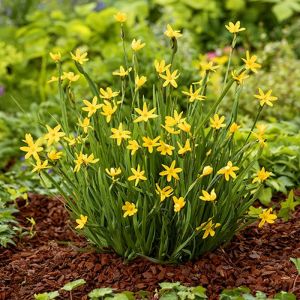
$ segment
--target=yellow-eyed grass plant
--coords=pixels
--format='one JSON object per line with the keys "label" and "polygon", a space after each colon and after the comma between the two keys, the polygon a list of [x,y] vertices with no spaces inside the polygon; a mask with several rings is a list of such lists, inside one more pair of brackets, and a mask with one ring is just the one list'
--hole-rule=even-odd
{"label": "yellow-eyed grass plant", "polygon": [[[34,170],[40,173],[55,186],[64,197],[67,206],[74,220],[74,226],[93,244],[100,250],[112,250],[127,259],[143,256],[158,262],[177,262],[194,258],[219,246],[230,240],[236,232],[251,222],[248,211],[256,197],[262,180],[253,180],[253,161],[249,161],[249,155],[256,151],[258,156],[262,150],[260,140],[246,139],[241,147],[235,142],[235,132],[239,130],[238,119],[239,96],[241,92],[243,81],[260,67],[255,58],[248,53],[243,66],[233,72],[229,79],[230,59],[228,65],[221,94],[211,106],[206,103],[206,89],[211,73],[217,68],[211,63],[207,64],[199,82],[191,84],[189,91],[179,91],[187,102],[187,109],[182,111],[173,92],[180,87],[180,71],[174,69],[173,65],[180,33],[168,25],[164,35],[171,40],[171,61],[156,60],[152,71],[157,73],[157,82],[152,86],[148,83],[147,74],[140,74],[138,67],[139,52],[146,45],[134,40],[132,65],[130,66],[125,44],[124,14],[115,17],[121,27],[121,35],[124,52],[124,65],[117,70],[112,70],[121,85],[113,88],[99,88],[86,72],[83,65],[88,61],[87,53],[77,50],[72,56],[77,69],[85,78],[90,88],[90,98],[82,100],[72,113],[77,114],[78,124],[73,129],[68,120],[68,96],[63,87],[61,56],[57,55],[55,61],[58,67],[58,84],[61,98],[62,120],[55,128],[47,127],[47,134],[35,141],[29,134],[24,141],[29,147],[21,147],[27,158],[35,162]],[[235,97],[232,101],[232,110],[230,115],[223,116],[218,113],[218,107],[231,87],[235,90]],[[250,135],[266,102],[265,95],[260,90],[257,117],[249,134]],[[263,221],[271,224],[277,216],[268,212],[267,216],[260,211]],[[239,29],[231,27],[233,38],[231,54],[234,49]],[[143,92],[145,87],[153,91],[151,99],[145,99]],[[59,176],[54,177],[46,171],[49,167]],[[269,93],[269,101],[275,100]],[[58,151],[58,144],[63,148]]]}

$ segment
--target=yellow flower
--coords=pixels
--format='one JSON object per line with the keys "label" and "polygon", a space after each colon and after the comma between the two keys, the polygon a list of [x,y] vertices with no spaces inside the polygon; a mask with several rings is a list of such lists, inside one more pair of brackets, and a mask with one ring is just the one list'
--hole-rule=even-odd
{"label": "yellow flower", "polygon": [[133,69],[131,67],[127,70],[125,70],[123,66],[120,66],[119,70],[118,71],[114,71],[112,74],[116,76],[119,76],[123,78],[123,77],[128,76],[129,72]]}
{"label": "yellow flower", "polygon": [[59,78],[55,76],[52,76],[50,80],[47,81],[47,83],[58,82],[58,80]]}
{"label": "yellow flower", "polygon": [[103,88],[100,88],[100,98],[106,99],[109,100],[119,95],[120,92],[118,91],[119,92],[115,92],[109,87],[107,87],[105,91]]}
{"label": "yellow flower", "polygon": [[234,122],[235,123],[232,123],[229,129],[229,131],[232,135],[233,134],[238,131],[238,130],[241,126]]}
{"label": "yellow flower", "polygon": [[202,95],[199,95],[199,94],[201,90],[201,88],[198,89],[193,92],[193,87],[194,86],[190,85],[190,89],[189,92],[183,91],[181,92],[184,94],[188,96],[189,96],[189,102],[191,102],[191,103],[195,101],[196,100],[203,101],[206,97]]}
{"label": "yellow flower", "polygon": [[106,116],[106,121],[108,124],[111,120],[112,115],[116,112],[117,108],[117,105],[112,106],[112,105],[109,101],[105,100],[104,101],[104,105],[102,106],[102,110],[101,114],[105,116]]}
{"label": "yellow flower", "polygon": [[174,196],[172,197],[174,204],[174,212],[178,212],[184,207],[186,203],[183,197],[176,198],[178,197]]}
{"label": "yellow flower", "polygon": [[214,189],[212,189],[211,193],[207,192],[208,191],[202,190],[202,193],[204,195],[199,197],[199,198],[204,201],[212,201],[216,200],[217,196]]}
{"label": "yellow flower", "polygon": [[43,163],[38,159],[35,166],[34,165],[34,170],[33,168],[32,172],[38,172],[38,174],[41,170],[49,168],[48,165],[48,160],[45,160]]}
{"label": "yellow flower", "polygon": [[172,127],[165,125],[161,125],[168,133],[176,135],[180,133],[180,130],[176,130]]}
{"label": "yellow flower", "polygon": [[70,137],[63,137],[65,138],[63,139],[67,141],[69,146],[74,146],[76,143],[76,138],[72,136],[68,136]]}
{"label": "yellow flower", "polygon": [[25,140],[22,141],[28,145],[20,147],[20,150],[26,152],[25,159],[29,159],[32,155],[36,160],[39,160],[39,157],[38,152],[39,152],[43,151],[43,147],[39,146],[42,144],[42,139],[37,139],[37,141],[35,143],[34,141],[31,135],[32,134],[25,134]]}
{"label": "yellow flower", "polygon": [[148,79],[144,76],[139,77],[138,74],[135,79],[136,90],[143,86],[147,80]]}
{"label": "yellow flower", "polygon": [[71,51],[71,55],[72,59],[82,65],[83,63],[84,65],[84,62],[88,61],[87,54],[88,56],[87,52],[83,52],[79,49],[76,49],[75,54],[75,56]]}
{"label": "yellow flower", "polygon": [[269,106],[273,106],[273,104],[272,102],[277,100],[278,98],[271,95],[272,91],[272,90],[267,91],[269,92],[264,93],[260,87],[259,90],[259,95],[254,95],[254,97],[260,100],[260,105],[262,106],[266,105],[265,104]]}
{"label": "yellow flower", "polygon": [[133,175],[128,177],[128,180],[131,181],[135,180],[135,186],[137,186],[139,181],[142,180],[147,180],[147,179],[144,175],[145,171],[141,171],[139,163],[137,169],[131,168],[131,170],[133,174]]}
{"label": "yellow flower", "polygon": [[216,72],[216,69],[220,68],[219,67],[219,65],[214,65],[214,62],[212,61],[208,61],[210,62],[204,62],[200,63],[200,67],[203,72],[211,71],[212,72]]}
{"label": "yellow flower", "polygon": [[256,127],[258,131],[259,136],[260,135],[264,135],[267,129],[267,126],[264,124],[257,124]]}
{"label": "yellow flower", "polygon": [[230,177],[231,176],[234,180],[236,177],[235,171],[239,170],[239,167],[233,165],[231,161],[230,161],[226,164],[228,165],[224,167],[217,172],[217,174],[226,176],[225,177],[225,180],[228,181],[229,181]]}
{"label": "yellow flower", "polygon": [[217,130],[222,128],[227,126],[225,125],[227,124],[222,123],[225,121],[225,117],[223,116],[219,117],[218,113],[217,115],[216,113],[213,118],[210,118],[211,127]]}
{"label": "yellow flower", "polygon": [[120,146],[123,139],[127,139],[130,138],[131,132],[126,130],[123,130],[123,126],[122,123],[120,123],[118,129],[114,128],[111,129],[111,130],[113,134],[109,137],[117,140],[117,145]]}
{"label": "yellow flower", "polygon": [[259,144],[262,148],[266,146],[267,145],[266,140],[263,136],[256,133],[253,133],[254,137],[256,137],[257,140]]}
{"label": "yellow flower", "polygon": [[139,148],[141,148],[136,140],[129,140],[128,144],[127,149],[131,150],[131,155],[134,155]]}
{"label": "yellow flower", "polygon": [[76,159],[74,161],[75,163],[74,172],[79,172],[80,169],[82,164],[86,165],[87,166],[89,164],[94,164],[98,162],[100,160],[94,158],[94,154],[90,154],[89,157],[87,154],[83,154],[81,151],[80,154],[75,153]]}
{"label": "yellow flower", "polygon": [[93,98],[92,102],[90,102],[87,100],[83,100],[83,102],[86,106],[87,107],[83,107],[82,110],[88,112],[88,118],[89,118],[94,114],[95,114],[97,110],[101,108],[103,104],[97,104],[97,98],[96,96],[94,97]]}
{"label": "yellow flower", "polygon": [[167,176],[167,181],[170,182],[172,178],[172,176],[175,180],[179,180],[179,177],[177,173],[180,173],[182,170],[182,168],[175,168],[176,161],[174,159],[173,161],[169,167],[163,164],[161,165],[163,166],[165,170],[160,172],[159,175],[162,176]]}
{"label": "yellow flower", "polygon": [[231,33],[235,34],[242,31],[246,30],[246,28],[240,28],[240,21],[238,21],[234,24],[233,22],[229,22],[229,24],[224,26],[227,28],[226,29]]}
{"label": "yellow flower", "polygon": [[82,216],[81,214],[79,219],[76,219],[76,223],[79,224],[74,228],[78,229],[82,229],[85,225],[87,222],[88,217],[83,215]]}
{"label": "yellow flower", "polygon": [[165,60],[160,60],[162,61],[155,60],[154,63],[155,68],[157,73],[160,74],[165,72],[166,70],[170,68],[171,64],[166,65],[166,64]]}
{"label": "yellow flower", "polygon": [[259,170],[255,175],[257,176],[253,179],[252,183],[257,183],[255,182],[261,183],[265,181],[271,176],[271,172],[265,171],[265,169],[263,166],[261,170]]}
{"label": "yellow flower", "polygon": [[164,33],[166,36],[172,39],[176,39],[182,36],[183,35],[179,32],[181,31],[173,30],[173,29],[168,23],[167,25],[167,29]]}
{"label": "yellow flower", "polygon": [[247,75],[246,71],[241,72],[243,73],[237,74],[236,71],[232,71],[231,74],[233,78],[237,83],[237,84],[242,85],[246,78],[247,79],[250,76],[248,75]]}
{"label": "yellow flower", "polygon": [[199,176],[202,177],[207,176],[211,174],[213,172],[213,168],[210,166],[205,166],[203,169],[202,174]]}
{"label": "yellow flower", "polygon": [[112,179],[114,181],[115,181],[115,177],[121,174],[121,168],[109,168],[111,169],[106,168],[105,171]]}
{"label": "yellow flower", "polygon": [[123,12],[118,12],[118,13],[114,15],[115,20],[120,23],[122,23],[126,22],[127,18],[127,14]]}
{"label": "yellow flower", "polygon": [[261,68],[261,65],[257,63],[256,64],[257,57],[258,56],[254,55],[250,57],[249,51],[246,52],[246,56],[245,60],[243,57],[242,60],[244,61],[246,69],[248,70],[248,69],[255,73],[257,72],[257,69]]}
{"label": "yellow flower", "polygon": [[275,222],[275,221],[277,218],[276,214],[272,214],[272,208],[268,208],[270,209],[264,210],[260,215],[259,213],[259,218],[261,218],[261,220],[258,226],[259,228],[263,227],[266,222],[270,224],[276,223]]}
{"label": "yellow flower", "polygon": [[134,38],[131,44],[131,46],[132,50],[136,52],[140,50],[145,47],[146,44],[141,42],[141,40],[140,39],[136,40]]}
{"label": "yellow flower", "polygon": [[60,138],[65,136],[65,133],[64,133],[60,131],[61,127],[62,126],[58,125],[54,128],[53,129],[47,125],[46,126],[48,132],[44,137],[45,140],[48,140],[47,145],[49,146],[53,144],[54,143],[58,143],[60,140]]}
{"label": "yellow flower", "polygon": [[144,147],[148,148],[149,153],[152,153],[153,152],[153,148],[158,146],[159,145],[158,141],[160,138],[160,136],[155,137],[157,138],[152,139],[148,137],[142,137],[142,138],[144,142],[142,145]]}
{"label": "yellow flower", "polygon": [[79,74],[75,75],[74,72],[63,72],[63,75],[61,76],[61,80],[65,80],[66,79],[70,81],[70,82],[74,82],[78,80],[80,77],[80,75]]}
{"label": "yellow flower", "polygon": [[166,142],[164,142],[160,140],[159,145],[157,148],[157,151],[160,152],[161,155],[172,155],[173,152],[172,152],[175,148],[175,147],[165,143]]}
{"label": "yellow flower", "polygon": [[213,237],[215,234],[215,229],[221,226],[221,224],[219,223],[213,224],[212,220],[209,220],[209,222],[204,223],[200,225],[200,226],[196,228],[196,230],[200,230],[201,229],[205,231],[203,236],[202,239],[206,239],[209,235]]}
{"label": "yellow flower", "polygon": [[183,120],[178,124],[178,128],[185,132],[189,133],[191,128],[191,125],[189,124],[184,120]]}
{"label": "yellow flower", "polygon": [[187,152],[191,152],[190,140],[188,138],[185,143],[184,147],[182,147],[182,146],[178,141],[177,143],[179,147],[179,149],[178,154],[182,155],[186,153]]}
{"label": "yellow flower", "polygon": [[265,132],[267,128],[268,127],[264,124],[257,124],[256,126],[258,130],[257,134],[256,132],[252,132],[253,136],[257,139],[261,147],[265,147],[266,145],[266,141],[264,137]]}
{"label": "yellow flower", "polygon": [[82,127],[85,134],[86,133],[87,135],[88,129],[93,129],[92,125],[91,127],[90,124],[90,119],[88,118],[84,118],[83,121],[79,119],[78,120],[79,124],[78,122],[78,126]]}
{"label": "yellow flower", "polygon": [[124,212],[123,216],[124,218],[128,216],[132,216],[137,213],[138,210],[137,209],[134,203],[131,203],[127,201],[126,200],[125,205],[122,206],[122,209]]}
{"label": "yellow flower", "polygon": [[165,200],[166,198],[170,197],[173,193],[173,188],[171,186],[167,186],[161,189],[157,183],[156,185],[156,193],[160,196],[160,200],[161,202]]}
{"label": "yellow flower", "polygon": [[134,123],[141,122],[146,122],[150,119],[152,119],[157,117],[159,116],[153,113],[156,111],[156,108],[154,108],[149,111],[148,112],[148,108],[146,102],[144,102],[143,105],[143,110],[142,110],[139,108],[135,108],[135,110],[140,116],[134,120]]}
{"label": "yellow flower", "polygon": [[163,84],[163,87],[165,87],[169,85],[170,84],[175,88],[179,87],[176,81],[176,79],[181,75],[176,73],[178,73],[178,70],[175,70],[175,71],[171,73],[169,69],[166,70],[166,75],[162,74],[159,74],[160,77],[166,80],[165,81]]}
{"label": "yellow flower", "polygon": [[51,150],[47,155],[50,160],[55,161],[53,160],[58,160],[62,157],[63,153],[62,152],[58,152],[55,150]]}
{"label": "yellow flower", "polygon": [[165,122],[166,126],[171,127],[172,127],[179,124],[183,121],[184,121],[184,118],[182,118],[183,112],[178,113],[175,109],[174,112],[173,117],[171,116],[166,116],[165,118]]}
{"label": "yellow flower", "polygon": [[61,53],[59,52],[55,53],[51,53],[51,51],[49,54],[52,60],[57,63],[58,62],[61,60]]}

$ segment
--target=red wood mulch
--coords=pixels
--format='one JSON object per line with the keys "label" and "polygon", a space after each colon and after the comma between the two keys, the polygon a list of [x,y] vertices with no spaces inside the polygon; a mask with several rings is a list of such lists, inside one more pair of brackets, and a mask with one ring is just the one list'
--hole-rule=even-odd
{"label": "red wood mulch", "polygon": [[87,284],[77,289],[73,294],[73,299],[87,299],[87,293],[97,287],[111,287],[121,290],[129,290],[134,291],[143,290],[154,291],[162,281],[178,281],[191,286],[202,285],[207,288],[209,299],[218,299],[218,293],[225,288],[230,288],[245,285],[254,291],[260,290],[271,296],[280,290],[293,291],[300,300],[300,278],[296,281],[297,272],[293,264],[289,261],[289,257],[300,257],[300,208],[295,212],[292,220],[286,223],[277,220],[276,224],[259,230],[256,226],[251,226],[240,234],[224,249],[219,249],[194,262],[190,262],[177,266],[164,266],[155,264],[143,259],[138,259],[127,264],[123,263],[121,258],[113,254],[98,254],[90,250],[80,251],[87,246],[85,241],[74,234],[67,213],[59,200],[40,196],[32,195],[29,206],[20,205],[19,221],[25,226],[29,226],[26,217],[34,217],[37,223],[36,228],[37,234],[32,238],[26,238],[18,242],[16,247],[8,249],[0,249],[0,300],[20,300],[33,299],[33,294],[56,290],[68,282],[80,278],[86,279]]}

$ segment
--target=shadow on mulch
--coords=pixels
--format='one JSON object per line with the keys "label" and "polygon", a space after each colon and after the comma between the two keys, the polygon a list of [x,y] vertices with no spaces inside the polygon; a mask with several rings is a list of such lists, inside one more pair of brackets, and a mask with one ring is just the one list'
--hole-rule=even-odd
{"label": "shadow on mulch", "polygon": [[111,287],[121,291],[126,290],[136,291],[141,290],[154,291],[162,281],[179,281],[190,286],[202,285],[207,288],[208,299],[218,299],[219,292],[226,288],[231,288],[245,285],[254,291],[260,290],[271,296],[280,291],[293,291],[300,300],[300,280],[296,281],[297,270],[289,260],[290,257],[300,257],[300,207],[294,214],[292,220],[285,222],[277,220],[276,224],[259,229],[255,226],[251,226],[236,236],[232,242],[225,248],[220,248],[196,261],[176,266],[164,266],[152,263],[144,259],[137,259],[132,262],[124,264],[121,258],[114,254],[98,254],[89,249],[84,239],[77,236],[72,230],[68,215],[59,199],[55,199],[43,196],[31,195],[29,206],[20,203],[20,213],[18,217],[20,224],[29,227],[26,217],[35,217],[37,234],[32,238],[25,238],[19,241],[16,246],[9,249],[0,249],[0,300],[22,300],[33,299],[33,294],[56,290],[68,282],[82,277],[88,283],[73,292],[73,300],[87,299],[87,293],[97,287]]}

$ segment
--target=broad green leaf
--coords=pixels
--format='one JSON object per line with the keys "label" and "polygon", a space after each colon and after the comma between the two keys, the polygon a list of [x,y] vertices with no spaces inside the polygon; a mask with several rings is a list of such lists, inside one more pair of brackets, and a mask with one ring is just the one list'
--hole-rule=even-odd
{"label": "broad green leaf", "polygon": [[201,286],[197,286],[197,287],[192,288],[192,291],[195,296],[200,297],[200,299],[207,299],[206,292],[206,288],[205,288]]}
{"label": "broad green leaf", "polygon": [[34,296],[34,299],[39,300],[50,300],[54,299],[59,296],[59,295],[58,291],[55,291],[51,292],[39,294],[35,294]]}
{"label": "broad green leaf", "polygon": [[92,299],[97,299],[106,295],[111,295],[113,293],[113,289],[109,288],[98,288],[93,290],[87,295]]}
{"label": "broad green leaf", "polygon": [[268,188],[263,188],[259,193],[258,198],[263,205],[268,206],[270,204],[272,197],[272,190],[269,186]]}
{"label": "broad green leaf", "polygon": [[280,292],[276,294],[275,293],[274,300],[296,300],[296,296],[294,294],[282,291]]}
{"label": "broad green leaf", "polygon": [[300,276],[300,258],[290,258],[291,262],[292,261],[296,267],[299,274]]}
{"label": "broad green leaf", "polygon": [[289,6],[287,1],[284,1],[277,4],[272,7],[272,10],[279,22],[281,22],[289,18],[293,15],[293,9]]}
{"label": "broad green leaf", "polygon": [[159,287],[160,285],[161,289],[166,289],[164,290],[177,288],[181,285],[180,282],[170,283],[172,282],[161,282],[163,283],[159,283]]}
{"label": "broad green leaf", "polygon": [[74,281],[73,281],[66,284],[61,288],[66,291],[71,291],[76,288],[85,284],[87,282],[83,279],[79,279]]}

